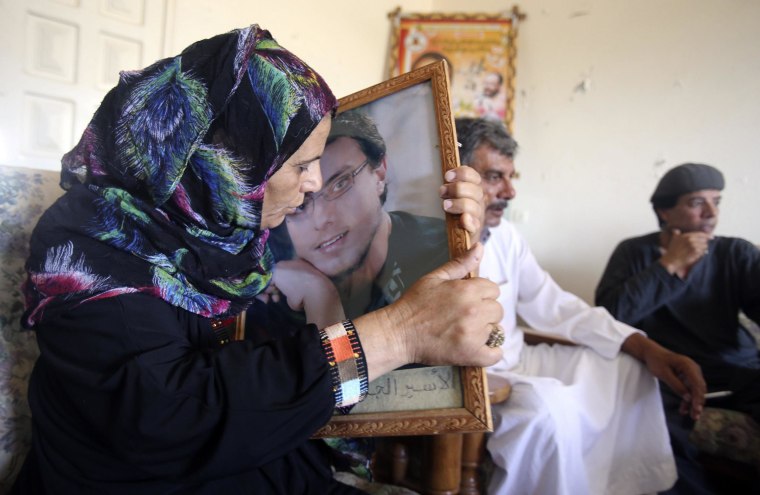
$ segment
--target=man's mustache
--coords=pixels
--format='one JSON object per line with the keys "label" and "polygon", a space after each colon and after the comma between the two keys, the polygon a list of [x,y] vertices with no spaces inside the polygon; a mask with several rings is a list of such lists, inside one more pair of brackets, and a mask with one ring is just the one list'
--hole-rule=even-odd
{"label": "man's mustache", "polygon": [[509,201],[507,200],[496,200],[488,205],[487,209],[506,209],[508,206]]}

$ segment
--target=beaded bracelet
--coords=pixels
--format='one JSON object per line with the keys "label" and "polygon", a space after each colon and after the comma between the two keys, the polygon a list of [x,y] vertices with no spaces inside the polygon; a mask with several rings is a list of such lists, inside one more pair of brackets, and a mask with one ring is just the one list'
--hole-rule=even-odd
{"label": "beaded bracelet", "polygon": [[347,407],[360,401],[366,396],[368,389],[368,379],[366,361],[356,330],[351,320],[346,320],[320,330],[320,339],[327,358],[333,385],[333,390],[337,407]]}

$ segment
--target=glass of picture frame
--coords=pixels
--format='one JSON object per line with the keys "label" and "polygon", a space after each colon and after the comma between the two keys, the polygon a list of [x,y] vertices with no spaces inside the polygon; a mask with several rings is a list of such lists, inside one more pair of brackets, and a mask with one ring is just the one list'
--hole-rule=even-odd
{"label": "glass of picture frame", "polygon": [[[387,277],[377,283],[391,300],[399,296],[392,292],[402,290],[442,261],[462,253],[469,248],[469,237],[452,215],[444,215],[438,191],[446,171],[460,165],[449,88],[448,67],[439,61],[340,99],[338,112],[362,112],[374,121],[386,145],[386,172],[387,194],[383,209],[394,218],[401,214],[407,218],[405,225],[423,225],[426,230],[439,229],[441,235],[435,236],[394,225],[386,265]],[[315,436],[378,436],[428,434],[451,432],[491,431],[492,424],[484,370],[479,367],[415,367],[391,372],[370,382],[368,396],[347,414],[337,412]],[[411,271],[412,275],[403,280],[405,274]]]}

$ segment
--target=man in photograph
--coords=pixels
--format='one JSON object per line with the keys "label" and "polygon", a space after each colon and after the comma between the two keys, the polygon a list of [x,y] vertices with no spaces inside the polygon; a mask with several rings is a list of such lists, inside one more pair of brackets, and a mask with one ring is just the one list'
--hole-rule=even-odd
{"label": "man in photograph", "polygon": [[[271,291],[278,291],[285,295],[291,310],[304,310],[308,321],[334,320],[336,307],[342,307],[347,318],[385,306],[398,299],[405,289],[423,275],[449,260],[446,228],[443,219],[415,215],[402,211],[387,212],[383,207],[388,193],[386,149],[385,142],[372,119],[360,110],[351,110],[336,116],[320,163],[324,179],[321,191],[306,196],[303,205],[294,213],[286,217],[285,226],[273,234],[272,243],[280,253]],[[299,308],[300,291],[312,290],[316,285],[325,296],[323,308]],[[312,280],[310,284],[303,284],[304,279]]]}

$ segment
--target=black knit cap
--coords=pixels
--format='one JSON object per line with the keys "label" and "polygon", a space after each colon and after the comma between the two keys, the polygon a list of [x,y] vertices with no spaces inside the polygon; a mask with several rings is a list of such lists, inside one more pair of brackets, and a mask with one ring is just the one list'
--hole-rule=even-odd
{"label": "black knit cap", "polygon": [[669,170],[660,180],[650,200],[653,203],[666,198],[671,198],[696,191],[708,189],[722,190],[725,185],[723,174],[715,168],[709,165],[693,163],[686,163],[677,166]]}

